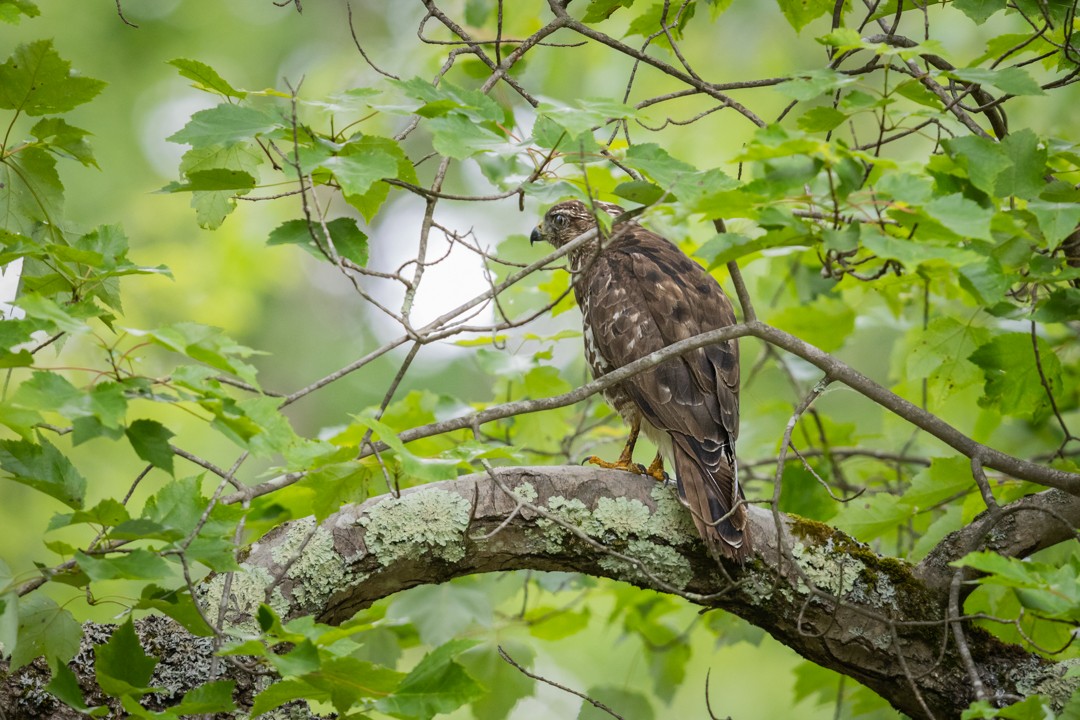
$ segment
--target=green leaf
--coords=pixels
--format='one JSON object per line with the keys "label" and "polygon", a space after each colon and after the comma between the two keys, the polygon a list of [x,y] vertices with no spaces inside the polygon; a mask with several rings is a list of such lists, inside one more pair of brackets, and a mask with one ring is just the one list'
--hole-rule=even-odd
{"label": "green leaf", "polygon": [[902,82],[893,89],[896,93],[912,101],[924,106],[939,110],[943,107],[942,100],[917,80],[912,79]]}
{"label": "green leaf", "polygon": [[66,112],[91,100],[103,90],[105,83],[97,80],[80,76],[72,72],[69,63],[61,59],[54,49],[51,40],[41,40],[26,44],[19,45],[12,56],[0,67],[0,108],[14,110],[33,116]]}
{"label": "green leaf", "polygon": [[608,18],[616,11],[621,8],[628,8],[632,6],[635,0],[590,0],[589,4],[586,9],[582,22],[587,23],[598,23]]}
{"label": "green leaf", "polygon": [[956,391],[972,384],[982,379],[982,372],[968,358],[975,349],[989,340],[989,331],[969,322],[964,323],[947,316],[939,316],[931,319],[925,330],[918,328],[912,330],[909,335],[912,341],[905,355],[905,378],[927,378],[930,393],[935,402],[942,402]]}
{"label": "green leaf", "polygon": [[994,213],[993,209],[985,208],[957,193],[943,197],[936,198],[924,206],[925,213],[956,234],[964,238],[991,240],[990,231],[990,222]]}
{"label": "green leaf", "polygon": [[1026,128],[1006,136],[1000,146],[1011,164],[997,177],[996,190],[997,195],[1004,197],[1012,195],[1026,199],[1035,199],[1047,185],[1045,177],[1046,171],[1047,151],[1045,147],[1040,148],[1038,139],[1030,129]]}
{"label": "green leaf", "polygon": [[532,667],[536,653],[529,644],[511,639],[498,638],[499,646],[493,640],[470,649],[458,656],[455,660],[475,679],[486,688],[492,690],[470,704],[473,716],[477,718],[509,718],[511,710],[519,700],[530,696],[535,692],[536,682],[502,659],[498,652],[500,644],[514,660],[525,667]]}
{"label": "green leaf", "polygon": [[126,622],[117,627],[108,641],[104,644],[95,646],[95,672],[98,683],[102,690],[113,697],[131,696],[138,697],[150,691],[148,685],[158,660],[145,653],[135,632],[130,615]]}
{"label": "green leaf", "polygon": [[[314,643],[309,639],[305,639],[295,643],[292,649],[286,653],[270,656],[271,661],[282,676],[303,675],[317,671],[321,665],[320,655]],[[260,626],[264,631],[275,632],[274,622],[267,623],[265,617],[260,617]],[[264,611],[265,605],[259,609]]]}
{"label": "green leaf", "polygon": [[614,193],[618,196],[631,201],[644,205],[650,205],[657,202],[666,195],[666,191],[651,182],[645,181],[630,181],[621,183],[614,189]]}
{"label": "green leaf", "polygon": [[453,658],[474,645],[475,641],[459,639],[447,643],[427,654],[420,662],[404,679],[392,695],[377,701],[376,706],[380,711],[400,717],[413,718],[428,718],[440,713],[448,713],[481,696],[484,691]]}
{"label": "green leaf", "polygon": [[988,18],[1000,10],[1005,9],[1008,0],[954,0],[953,5],[956,9],[960,10],[978,25],[984,24]]}
{"label": "green leaf", "polygon": [[769,322],[777,327],[795,335],[827,352],[832,352],[843,346],[848,336],[854,330],[855,310],[839,298],[821,295],[811,303],[784,308],[771,316]]}
{"label": "green leaf", "polygon": [[868,541],[894,531],[911,517],[914,512],[911,506],[896,502],[896,497],[888,493],[882,493],[866,498],[861,497],[845,504],[835,518],[835,526],[864,541]]}
{"label": "green leaf", "polygon": [[536,606],[528,611],[523,619],[528,625],[529,631],[532,636],[545,641],[551,641],[560,640],[574,635],[588,627],[591,614],[587,605],[578,611],[550,606]]}
{"label": "green leaf", "polygon": [[87,706],[77,677],[67,664],[53,661],[49,663],[50,672],[52,676],[50,681],[44,689],[71,708],[81,713],[95,717],[106,716],[110,710],[104,706],[97,706],[93,708]]}
{"label": "green leaf", "polygon": [[427,123],[433,134],[433,145],[436,151],[445,156],[458,160],[464,160],[481,153],[506,148],[507,141],[491,130],[462,115],[456,113],[430,119]]}
{"label": "green leaf", "polygon": [[465,16],[467,24],[474,27],[482,27],[488,20],[494,7],[494,0],[467,0],[465,8]]}
{"label": "green leaf", "polygon": [[256,136],[268,133],[283,126],[282,122],[274,115],[254,108],[223,103],[215,107],[195,113],[185,127],[167,139],[171,142],[190,145],[194,148],[205,148],[209,146],[253,140]]}
{"label": "green leaf", "polygon": [[75,159],[85,166],[98,166],[89,144],[85,138],[91,133],[80,128],[69,125],[63,118],[49,117],[42,119],[35,124],[31,130],[31,134],[40,141],[46,144],[51,151],[59,155],[68,155]]}
{"label": "green leaf", "polygon": [[144,587],[136,609],[154,609],[168,616],[177,622],[194,635],[202,637],[209,637],[214,634],[213,629],[207,624],[195,602],[186,588],[180,589],[169,589],[156,585],[151,584]]}
{"label": "green leaf", "polygon": [[409,97],[421,101],[424,105],[416,109],[416,113],[424,117],[437,117],[451,112],[477,123],[500,123],[506,119],[503,109],[488,95],[478,90],[464,88],[444,80],[436,86],[429,81],[421,78],[414,78],[404,81],[393,81],[392,84],[396,86]]}
{"label": "green leaf", "polygon": [[795,246],[808,244],[808,239],[801,234],[781,231],[779,232],[769,232],[752,238],[736,233],[726,233],[717,235],[707,241],[695,251],[694,255],[706,261],[709,270],[722,266],[728,262],[762,250],[774,247]]}
{"label": "green leaf", "polygon": [[1033,319],[1043,322],[1068,322],[1080,317],[1080,288],[1065,288],[1055,290],[1041,303],[1033,315]]}
{"label": "green leaf", "polygon": [[14,577],[9,567],[4,561],[0,559],[0,643],[4,647],[4,652],[10,654],[16,646],[18,641],[19,615],[19,601],[14,582]]}
{"label": "green leaf", "polygon": [[74,509],[82,508],[87,481],[76,469],[70,460],[44,438],[39,438],[39,444],[23,440],[0,440],[0,467],[12,474],[13,480],[38,490]]}
{"label": "green leaf", "polygon": [[90,556],[80,551],[75,552],[75,559],[82,570],[94,581],[121,579],[144,580],[156,580],[171,577],[173,573],[170,565],[156,553],[143,549],[137,548],[111,557]]}
{"label": "green leaf", "polygon": [[[686,5],[680,14],[676,14],[668,3],[655,3],[632,20],[626,32],[626,36],[654,36],[666,22],[668,26],[668,33],[676,40],[682,39],[682,34],[686,26],[695,13],[697,5],[693,4]],[[654,38],[653,42],[666,48],[670,45],[666,34],[661,34]]]}
{"label": "green leaf", "polygon": [[307,682],[300,680],[287,679],[275,682],[261,692],[256,696],[251,709],[251,716],[256,717],[292,701],[305,699],[310,701],[329,700],[329,693],[319,691]]}
{"label": "green leaf", "polygon": [[[388,609],[387,618],[411,623],[418,631],[421,641],[432,646],[438,646],[449,641],[475,624],[485,627],[492,626],[494,612],[490,599],[484,590],[461,583],[443,583],[438,585],[427,585],[414,588],[400,595]],[[433,607],[439,608],[439,613],[430,612]]]}
{"label": "green leaf", "polygon": [[234,88],[211,67],[199,61],[180,58],[167,62],[178,69],[180,75],[195,82],[197,88],[225,96],[242,100],[247,96],[246,92]]}
{"label": "green leaf", "polygon": [[236,343],[220,329],[196,323],[184,322],[147,331],[131,329],[126,330],[133,335],[147,337],[157,344],[215,368],[233,374],[252,385],[257,386],[256,371],[254,367],[240,360],[256,353],[251,349]]}
{"label": "green leaf", "polygon": [[969,178],[975,187],[990,195],[994,195],[998,177],[1012,165],[1001,144],[989,139],[971,135],[943,140],[943,145],[950,156],[962,167],[966,169]]}
{"label": "green leaf", "polygon": [[107,428],[118,428],[123,422],[127,405],[121,385],[114,382],[101,383],[85,391],[78,389],[62,376],[55,373],[44,371],[35,371],[30,379],[21,385],[13,398],[13,402],[22,407],[35,410],[56,412],[72,420],[88,417],[96,418]]}
{"label": "green leaf", "polygon": [[[173,530],[172,539],[181,539],[196,530],[210,501],[201,494],[199,479],[195,476],[175,480],[166,484],[146,502],[143,512],[143,518],[161,527]],[[214,530],[214,525],[209,521],[203,525],[204,532]],[[209,519],[214,520],[218,517],[212,513]],[[216,506],[214,512],[218,512],[220,506]]]}
{"label": "green leaf", "polygon": [[40,11],[36,4],[30,0],[0,0],[0,21],[6,22],[12,24],[18,24],[23,16],[30,17],[36,17],[40,15]]}
{"label": "green leaf", "polygon": [[1055,565],[1004,557],[992,552],[975,552],[951,564],[958,566],[971,567],[988,574],[978,579],[978,583],[1014,588],[1021,605],[1043,616],[1073,622],[1080,620],[1080,581],[1076,564]]}
{"label": "green leaf", "polygon": [[110,527],[115,526],[130,519],[129,513],[124,505],[114,498],[104,498],[94,506],[86,510],[80,510],[73,513],[57,514],[49,522],[48,531],[77,524],[85,523]]}
{"label": "green leaf", "polygon": [[982,305],[990,307],[1003,300],[1013,281],[1019,278],[1012,275],[1006,275],[997,259],[989,256],[983,262],[970,264],[959,268],[959,279],[961,287],[968,291],[976,301]]}
{"label": "green leaf", "polygon": [[405,674],[370,662],[350,657],[339,657],[325,660],[320,668],[303,676],[303,680],[327,694],[335,708],[342,713],[346,712],[362,698],[388,698],[401,684]]}
{"label": "green leaf", "polygon": [[681,200],[690,209],[697,211],[707,211],[711,200],[720,194],[739,187],[739,183],[717,169],[699,171],[693,166],[672,156],[657,144],[646,143],[633,145],[627,150],[626,157],[627,164],[643,172],[662,189]]}
{"label": "green leaf", "polygon": [[[1042,384],[1038,367],[1035,362],[1035,351],[1031,335],[1024,333],[1009,333],[997,337],[981,346],[968,358],[982,369],[985,381],[984,396],[978,401],[982,407],[996,407],[1004,414],[1030,418],[1038,422],[1046,418],[1051,410],[1047,393]],[[1036,340],[1043,373],[1051,390],[1057,394],[1062,389],[1062,369],[1060,360],[1047,341],[1040,337]]]}
{"label": "green leaf", "polygon": [[[330,239],[334,244],[334,248],[341,257],[351,260],[360,266],[367,266],[367,236],[356,224],[356,220],[349,217],[340,217],[326,222],[326,229],[330,231]],[[308,226],[308,220],[287,220],[271,232],[266,245],[298,245],[316,258],[323,260],[327,259],[311,237],[312,233],[322,241],[326,238],[320,225]]]}
{"label": "green leaf", "polygon": [[212,713],[227,712],[234,710],[236,706],[231,698],[237,683],[233,680],[215,680],[207,683],[191,690],[184,695],[181,703],[168,710],[181,717]]}
{"label": "green leaf", "polygon": [[970,250],[958,247],[937,245],[927,242],[917,242],[885,234],[875,227],[862,226],[861,244],[878,257],[884,259],[894,259],[913,269],[924,263],[935,260],[942,260],[952,265],[961,265],[982,260],[983,256]]}
{"label": "green leaf", "polygon": [[[198,176],[202,173],[217,170],[237,171],[257,179],[258,168],[266,159],[256,143],[236,142],[224,146],[218,145],[192,148],[185,153],[178,168],[185,177]],[[212,229],[220,226],[226,216],[235,209],[236,202],[233,196],[247,194],[247,190],[242,188],[226,190],[194,190],[192,205],[196,209],[197,221],[200,226]]]}
{"label": "green leaf", "polygon": [[101,313],[90,307],[93,303],[61,306],[51,299],[35,293],[28,293],[21,296],[16,304],[30,317],[49,321],[60,331],[71,334],[82,334],[90,330],[86,320]]}
{"label": "green leaf", "polygon": [[365,148],[362,152],[334,156],[322,162],[321,168],[332,173],[346,196],[353,195],[361,196],[368,192],[373,184],[386,177],[397,177],[397,159],[385,151],[374,148]]}
{"label": "green leaf", "polygon": [[848,115],[834,108],[822,106],[810,109],[798,119],[798,127],[807,132],[827,132],[833,130],[847,120]]}
{"label": "green leaf", "polygon": [[381,441],[386,443],[394,452],[401,462],[403,470],[418,482],[432,482],[457,478],[457,461],[420,457],[410,452],[398,437],[397,433],[384,423],[376,420],[370,411],[356,417],[357,421],[375,431]]}
{"label": "green leaf", "polygon": [[776,91],[794,100],[805,101],[811,100],[856,82],[855,78],[849,75],[830,68],[817,68],[800,74],[777,86]]}
{"label": "green leaf", "polygon": [[1028,204],[1028,208],[1035,216],[1047,247],[1055,250],[1065,238],[1075,231],[1080,221],[1080,203],[1072,202],[1059,202],[1033,201]]}
{"label": "green leaf", "polygon": [[[635,719],[646,720],[653,720],[655,715],[648,697],[639,691],[612,686],[595,686],[589,688],[584,694],[610,708],[621,716],[632,715]],[[587,701],[583,701],[577,720],[603,720],[612,718],[610,714],[597,708]]]}
{"label": "green leaf", "polygon": [[936,457],[931,459],[930,466],[916,474],[911,483],[901,498],[902,503],[911,507],[916,513],[937,505],[960,493],[975,490],[975,482],[971,473],[971,466],[967,458],[957,457]]}
{"label": "green leaf", "polygon": [[1045,93],[1027,71],[1019,67],[1009,67],[1001,70],[993,70],[985,68],[967,68],[948,71],[946,75],[957,79],[979,84],[988,84],[1006,93],[1013,95],[1044,95]]}
{"label": "green leaf", "polygon": [[175,193],[181,192],[216,191],[227,191],[249,190],[255,187],[256,179],[245,171],[220,168],[190,172],[186,174],[187,182],[181,183],[173,182],[162,188],[163,192]]}
{"label": "green leaf", "polygon": [[[8,156],[0,164],[0,227],[27,236],[33,236],[37,222],[52,226],[62,217],[63,199],[63,187],[57,174],[55,157],[41,147],[26,147]],[[26,272],[24,268],[24,293],[26,290]]]}
{"label": "green leaf", "polygon": [[173,453],[168,440],[174,435],[168,428],[156,421],[147,419],[138,419],[130,424],[126,430],[127,437],[136,453],[140,458],[172,475],[174,471]]}
{"label": "green leaf", "polygon": [[[858,29],[840,26],[829,32],[815,39],[820,43],[835,48],[841,51],[855,50],[872,47],[872,45],[864,41]],[[805,2],[799,3],[797,0],[793,4],[809,5],[811,3]],[[782,0],[780,5],[784,6]]]}
{"label": "green leaf", "polygon": [[19,617],[18,642],[11,654],[10,666],[12,670],[22,667],[37,657],[44,655],[51,662],[68,663],[78,651],[82,630],[81,626],[68,610],[59,607],[54,600],[37,592],[19,599]]}
{"label": "green leaf", "polygon": [[280,400],[267,396],[249,398],[239,401],[204,400],[201,404],[216,414],[213,426],[223,431],[239,444],[258,456],[268,456],[276,454],[286,454],[291,447],[299,441],[288,420],[279,410]]}
{"label": "green leaf", "polygon": [[[390,138],[371,135],[364,135],[358,139],[354,138],[347,144],[349,155],[356,156],[371,153],[378,155],[388,155],[396,160],[396,170],[387,173],[385,177],[395,177],[403,181],[415,184],[418,180],[413,164],[397,142]],[[358,210],[369,222],[388,197],[390,186],[383,182],[374,182],[364,194],[344,194],[345,201]]]}
{"label": "green leaf", "polygon": [[[598,99],[591,100],[577,100],[568,105],[556,105],[549,103],[541,103],[537,108],[539,115],[533,129],[534,140],[542,147],[559,149],[569,153],[594,152],[598,147],[593,134],[593,128],[603,127],[613,120],[634,118],[638,112],[632,107],[622,103]],[[586,157],[580,158],[587,161]]]}
{"label": "green leaf", "polygon": [[[783,470],[782,481],[782,493],[779,506],[782,511],[812,518],[824,522],[833,517],[838,510],[839,505],[813,474],[799,462],[787,462]],[[815,470],[820,476],[824,467],[819,465]]]}

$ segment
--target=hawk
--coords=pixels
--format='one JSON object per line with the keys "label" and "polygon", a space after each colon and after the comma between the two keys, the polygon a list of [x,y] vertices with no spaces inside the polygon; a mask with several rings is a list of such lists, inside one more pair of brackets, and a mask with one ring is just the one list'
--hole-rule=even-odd
{"label": "hawk", "polygon": [[[630,436],[618,460],[612,464],[591,456],[587,462],[664,479],[664,457],[673,461],[678,490],[711,554],[743,562],[752,552],[744,496],[737,478],[735,447],[739,423],[739,358],[737,341],[732,339],[673,358],[602,391],[606,400],[630,427]],[[623,223],[608,238],[602,235],[567,254],[576,298],[582,313],[586,358],[595,379],[677,341],[736,323],[731,303],[715,279],[668,240],[634,223]],[[598,201],[590,206],[574,199],[554,205],[529,237],[532,243],[543,240],[558,248],[597,226],[594,212],[605,212],[614,217],[625,212],[619,206]],[[632,462],[632,454],[640,430],[660,448],[648,470]]]}

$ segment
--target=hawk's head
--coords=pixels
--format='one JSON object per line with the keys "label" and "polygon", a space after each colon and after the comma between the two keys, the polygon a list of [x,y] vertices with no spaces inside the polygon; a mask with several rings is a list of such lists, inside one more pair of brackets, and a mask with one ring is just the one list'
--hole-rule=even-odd
{"label": "hawk's head", "polygon": [[545,241],[557,248],[561,247],[583,233],[596,226],[594,212],[605,212],[614,217],[624,213],[623,208],[612,203],[596,202],[591,206],[576,199],[556,204],[548,210],[542,221],[531,233],[530,242]]}

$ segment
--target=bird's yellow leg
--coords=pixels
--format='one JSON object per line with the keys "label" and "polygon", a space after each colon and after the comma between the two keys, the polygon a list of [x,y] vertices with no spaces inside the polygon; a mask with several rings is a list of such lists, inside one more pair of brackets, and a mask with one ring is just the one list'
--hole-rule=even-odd
{"label": "bird's yellow leg", "polygon": [[646,469],[645,474],[650,476],[659,482],[666,482],[671,480],[664,469],[664,461],[660,452],[658,451],[654,459],[648,468]]}
{"label": "bird's yellow leg", "polygon": [[599,466],[604,468],[628,471],[637,474],[646,474],[646,469],[641,465],[633,462],[632,458],[634,449],[640,430],[640,420],[636,420],[632,425],[629,437],[619,457],[614,463],[603,460],[596,456],[586,457],[582,462]]}

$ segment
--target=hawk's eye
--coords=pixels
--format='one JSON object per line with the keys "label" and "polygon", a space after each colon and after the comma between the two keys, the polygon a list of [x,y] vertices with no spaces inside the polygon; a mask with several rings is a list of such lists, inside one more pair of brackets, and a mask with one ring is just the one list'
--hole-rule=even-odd
{"label": "hawk's eye", "polygon": [[569,222],[569,217],[560,213],[552,215],[551,222],[554,228],[558,230],[561,230],[566,228]]}

